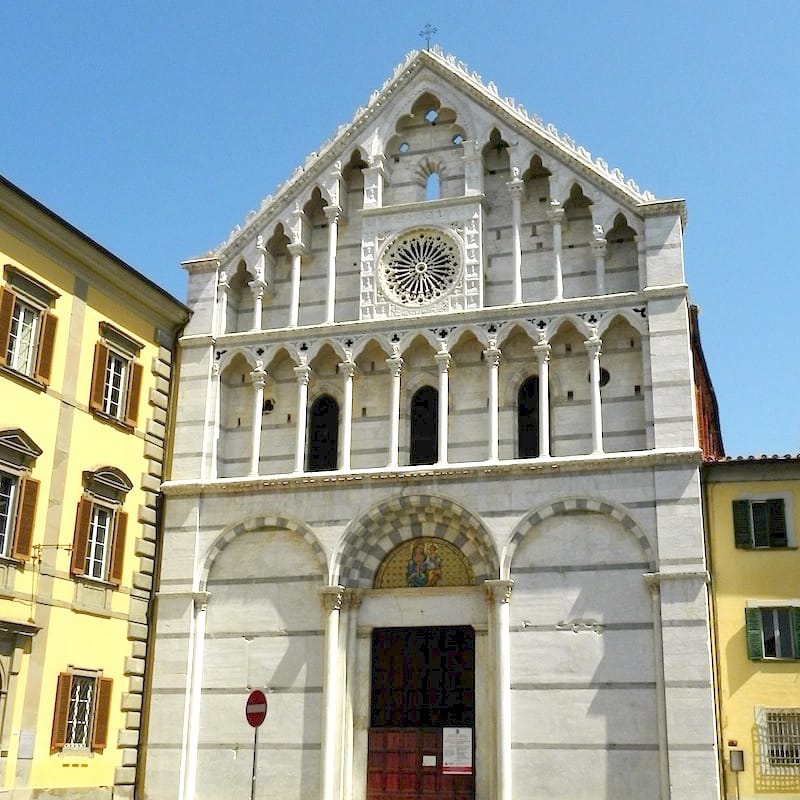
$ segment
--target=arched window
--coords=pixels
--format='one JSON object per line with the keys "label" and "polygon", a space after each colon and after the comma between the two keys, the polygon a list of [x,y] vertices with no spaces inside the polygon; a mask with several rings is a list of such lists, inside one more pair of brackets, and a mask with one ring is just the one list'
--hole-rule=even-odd
{"label": "arched window", "polygon": [[438,391],[430,386],[425,386],[418,390],[414,395],[411,402],[410,465],[437,463],[438,457]]}
{"label": "arched window", "polygon": [[433,172],[427,177],[426,184],[426,193],[425,200],[433,200],[440,199],[441,195],[440,182],[440,177],[437,172]]}
{"label": "arched window", "polygon": [[539,440],[539,376],[531,376],[524,381],[519,388],[517,401],[518,423],[518,458],[524,458],[538,457],[540,453]]}
{"label": "arched window", "polygon": [[308,444],[308,458],[307,469],[311,472],[316,471],[335,470],[338,465],[338,450],[339,410],[338,403],[328,395],[322,395],[313,402],[309,417]]}

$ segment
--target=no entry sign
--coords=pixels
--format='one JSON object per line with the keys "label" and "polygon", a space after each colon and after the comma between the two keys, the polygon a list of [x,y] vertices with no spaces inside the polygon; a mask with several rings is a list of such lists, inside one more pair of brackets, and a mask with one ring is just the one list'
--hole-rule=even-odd
{"label": "no entry sign", "polygon": [[260,690],[253,690],[249,696],[246,703],[245,713],[248,724],[254,728],[260,727],[266,718],[268,706],[265,694]]}

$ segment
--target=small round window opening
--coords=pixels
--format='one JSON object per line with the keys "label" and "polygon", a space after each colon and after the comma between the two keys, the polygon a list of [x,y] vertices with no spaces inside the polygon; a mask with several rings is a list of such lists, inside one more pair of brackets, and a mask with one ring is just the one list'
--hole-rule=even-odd
{"label": "small round window opening", "polygon": [[274,410],[275,406],[274,400],[270,398],[266,398],[263,402],[262,409],[262,413],[266,415],[270,413]]}
{"label": "small round window opening", "polygon": [[389,243],[380,258],[380,278],[386,293],[394,302],[406,305],[420,306],[435,302],[453,289],[461,273],[461,258],[459,246],[453,236],[444,230],[431,228],[416,228],[401,234]]}
{"label": "small round window opening", "polygon": [[425,113],[424,118],[429,124],[434,125],[438,119],[439,114],[436,109],[431,108]]}
{"label": "small round window opening", "polygon": [[[599,385],[602,387],[606,386],[610,380],[610,374],[607,369],[600,367]],[[591,382],[591,374],[587,374],[587,381]]]}
{"label": "small round window opening", "polygon": [[399,145],[398,149],[400,153],[406,153],[409,151],[410,147],[408,143],[409,142],[403,142]]}
{"label": "small round window opening", "polygon": [[457,146],[462,145],[464,141],[464,137],[460,134],[455,134],[452,139],[452,143]]}

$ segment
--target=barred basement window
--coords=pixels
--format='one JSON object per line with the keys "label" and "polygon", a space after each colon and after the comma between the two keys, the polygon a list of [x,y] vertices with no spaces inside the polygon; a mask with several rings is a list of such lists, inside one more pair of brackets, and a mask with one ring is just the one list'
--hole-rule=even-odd
{"label": "barred basement window", "polygon": [[761,762],[761,771],[766,774],[787,774],[796,775],[800,770],[800,708],[768,708],[758,707],[756,711],[756,722],[758,733]]}
{"label": "barred basement window", "polygon": [[789,543],[789,531],[787,523],[786,502],[785,498],[773,498],[769,499],[752,499],[736,500],[732,503],[735,547],[748,549],[755,548],[786,547]]}
{"label": "barred basement window", "polygon": [[107,745],[112,680],[101,677],[98,673],[81,670],[76,670],[60,674],[58,679],[51,742],[51,750],[61,750],[75,752],[102,751]]}

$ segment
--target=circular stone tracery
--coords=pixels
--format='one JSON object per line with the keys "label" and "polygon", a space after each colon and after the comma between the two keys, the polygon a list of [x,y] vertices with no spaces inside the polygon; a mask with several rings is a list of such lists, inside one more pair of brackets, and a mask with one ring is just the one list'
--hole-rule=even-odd
{"label": "circular stone tracery", "polygon": [[403,233],[390,242],[384,251],[380,260],[380,274],[384,288],[389,297],[397,303],[419,305],[434,302],[451,291],[455,285],[460,273],[461,262],[459,245],[455,238],[444,230],[428,228],[418,228]]}

